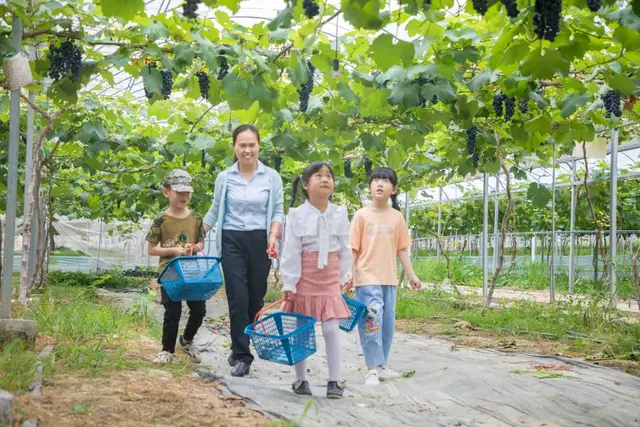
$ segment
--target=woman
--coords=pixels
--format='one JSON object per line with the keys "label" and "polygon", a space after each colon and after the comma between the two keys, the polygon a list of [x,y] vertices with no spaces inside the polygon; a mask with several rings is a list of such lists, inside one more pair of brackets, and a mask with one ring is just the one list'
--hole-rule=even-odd
{"label": "woman", "polygon": [[216,179],[213,204],[204,219],[205,233],[216,226],[216,249],[221,258],[229,309],[232,353],[229,359],[233,376],[243,376],[249,373],[253,357],[249,349],[250,339],[243,331],[253,321],[255,315],[263,308],[271,262],[268,254],[274,251],[284,214],[283,205],[283,186],[281,178],[276,171],[266,166],[258,160],[260,141],[259,132],[253,125],[244,124],[233,131],[233,146],[235,163],[228,169],[219,174]]}

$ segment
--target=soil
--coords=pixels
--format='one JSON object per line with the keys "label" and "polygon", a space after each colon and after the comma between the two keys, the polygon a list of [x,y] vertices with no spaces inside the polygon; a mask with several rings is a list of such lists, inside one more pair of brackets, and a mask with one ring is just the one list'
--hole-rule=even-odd
{"label": "soil", "polygon": [[[151,365],[149,361],[155,353],[157,344],[150,340],[126,343],[131,347],[126,356],[142,363],[141,369],[116,371],[100,376],[79,375],[71,372],[56,375],[44,381],[39,406],[30,394],[17,395],[14,405],[15,411],[15,426],[21,426],[24,421],[37,418],[39,426],[63,426],[67,427],[94,426],[151,427],[160,426],[227,426],[240,427],[281,425],[272,421],[262,414],[246,408],[244,399],[222,395],[217,382],[201,378],[182,356],[173,361],[178,369],[169,370]],[[47,343],[45,339],[38,343],[38,347]],[[179,366],[186,366],[181,372]]]}

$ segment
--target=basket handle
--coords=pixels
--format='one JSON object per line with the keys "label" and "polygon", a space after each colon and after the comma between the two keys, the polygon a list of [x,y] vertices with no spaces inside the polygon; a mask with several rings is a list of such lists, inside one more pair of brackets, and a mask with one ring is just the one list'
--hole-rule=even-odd
{"label": "basket handle", "polygon": [[256,315],[254,319],[254,322],[253,327],[255,332],[255,327],[257,322],[259,321],[263,331],[266,336],[267,333],[266,329],[264,325],[264,324],[261,319],[266,311],[270,310],[271,308],[275,307],[283,302],[288,301],[288,299],[284,297],[283,297],[261,309]]}
{"label": "basket handle", "polygon": [[200,248],[197,244],[192,244],[190,248],[190,256],[193,256],[195,250],[196,254],[197,252],[201,252],[204,253],[204,250]]}

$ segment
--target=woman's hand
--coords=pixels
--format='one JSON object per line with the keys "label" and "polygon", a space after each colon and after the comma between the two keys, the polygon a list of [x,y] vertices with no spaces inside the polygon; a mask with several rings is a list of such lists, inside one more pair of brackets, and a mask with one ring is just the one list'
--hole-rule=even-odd
{"label": "woman's hand", "polygon": [[268,255],[273,258],[277,258],[278,256],[277,243],[277,234],[275,233],[271,233],[269,237],[267,252]]}
{"label": "woman's hand", "polygon": [[294,293],[291,291],[283,291],[283,297],[284,301],[292,301],[294,298]]}
{"label": "woman's hand", "polygon": [[413,290],[419,290],[423,289],[423,285],[420,279],[415,275],[411,278],[410,283],[410,284]]}

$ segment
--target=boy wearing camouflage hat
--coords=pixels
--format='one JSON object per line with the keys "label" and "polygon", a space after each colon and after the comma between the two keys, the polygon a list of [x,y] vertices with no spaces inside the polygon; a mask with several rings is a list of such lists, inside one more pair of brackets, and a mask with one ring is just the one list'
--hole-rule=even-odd
{"label": "boy wearing camouflage hat", "polygon": [[[164,181],[163,195],[169,200],[169,207],[153,223],[146,238],[148,242],[148,255],[160,257],[158,271],[162,271],[173,257],[190,255],[191,246],[198,245],[201,249],[204,245],[205,234],[202,217],[187,208],[193,191],[192,184],[192,179],[188,172],[176,168],[168,174]],[[162,349],[153,362],[167,364],[171,362],[174,356],[177,338],[181,347],[194,363],[201,363],[201,357],[193,341],[206,313],[206,301],[187,301],[190,312],[189,318],[183,335],[178,338],[178,333],[182,307],[182,301],[172,301],[161,286],[161,300],[165,310],[163,326]]]}

